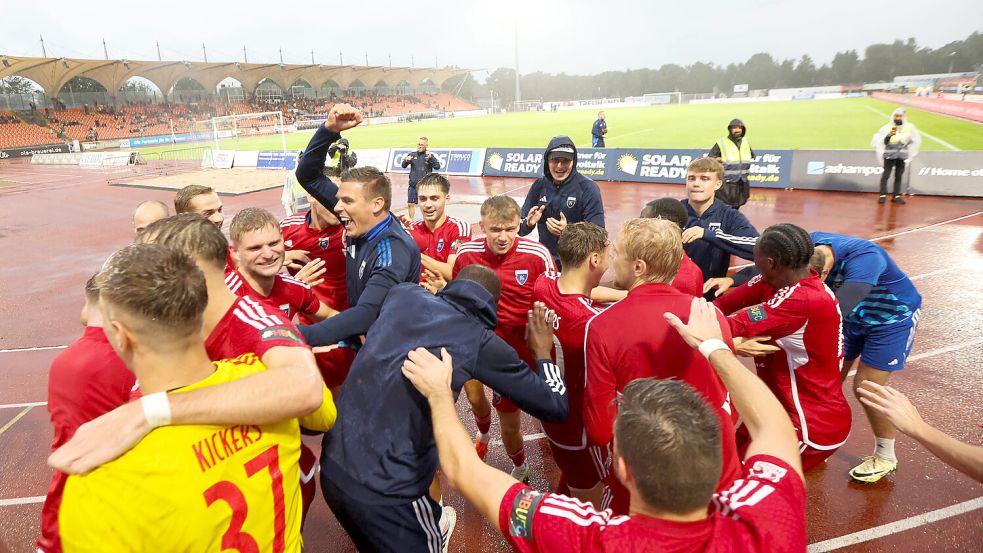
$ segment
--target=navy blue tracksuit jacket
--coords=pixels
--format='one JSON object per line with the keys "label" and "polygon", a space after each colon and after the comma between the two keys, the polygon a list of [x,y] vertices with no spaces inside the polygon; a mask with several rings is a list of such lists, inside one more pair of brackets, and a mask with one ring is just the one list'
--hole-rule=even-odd
{"label": "navy blue tracksuit jacket", "polygon": [[551,252],[555,262],[559,267],[558,246],[558,237],[549,232],[546,225],[547,218],[559,219],[561,211],[565,214],[568,224],[584,221],[593,223],[603,228],[605,227],[604,210],[598,186],[594,181],[578,172],[575,163],[571,173],[565,181],[557,183],[553,180],[547,160],[551,151],[562,146],[572,147],[575,153],[577,148],[567,136],[557,136],[552,139],[545,151],[543,165],[544,176],[533,182],[522,206],[519,235],[526,236],[534,230],[525,223],[529,209],[538,206],[546,206],[542,216],[535,228],[538,230],[539,241]]}
{"label": "navy blue tracksuit jacket", "polygon": [[445,347],[453,357],[452,387],[456,397],[466,380],[477,379],[516,404],[520,409],[544,421],[557,422],[567,419],[568,410],[566,390],[559,368],[548,359],[537,361],[538,373],[532,371],[493,330],[497,324],[496,306],[490,293],[474,281],[454,280],[435,296],[416,284],[400,284],[393,287],[353,364],[337,401],[338,418],[332,430],[324,435],[321,462],[322,474],[349,496],[368,504],[391,505],[411,503],[427,493],[438,463],[428,402],[400,372],[408,351],[423,346],[439,357],[441,347]]}
{"label": "navy blue tracksuit jacket", "polygon": [[686,228],[698,226],[704,228],[704,238],[684,245],[685,252],[702,271],[705,280],[727,276],[730,256],[734,255],[749,260],[753,260],[753,249],[759,233],[745,216],[718,198],[700,217],[689,204],[688,200],[682,201],[687,210],[689,217]]}

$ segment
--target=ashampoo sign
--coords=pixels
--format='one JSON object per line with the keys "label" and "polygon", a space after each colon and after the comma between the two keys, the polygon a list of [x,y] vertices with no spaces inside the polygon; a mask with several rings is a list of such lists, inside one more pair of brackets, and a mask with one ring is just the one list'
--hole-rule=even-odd
{"label": "ashampoo sign", "polygon": [[0,160],[6,159],[26,157],[31,157],[36,154],[63,153],[69,153],[71,150],[67,144],[57,144],[59,145],[40,146],[24,148],[20,148],[0,149]]}

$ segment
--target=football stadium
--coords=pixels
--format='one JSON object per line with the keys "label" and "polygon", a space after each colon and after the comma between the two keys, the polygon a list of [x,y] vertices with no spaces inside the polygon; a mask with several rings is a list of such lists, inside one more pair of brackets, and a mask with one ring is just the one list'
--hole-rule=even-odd
{"label": "football stadium", "polygon": [[[221,15],[191,4],[133,22],[116,9],[47,6],[48,22],[26,7],[12,7],[0,49],[0,245],[8,260],[0,274],[0,552],[148,551],[401,552],[570,551],[977,552],[983,527],[983,448],[980,429],[983,346],[983,30],[973,27],[971,1],[933,11],[904,0],[926,18],[870,33],[880,8],[832,2],[851,22],[816,7],[815,19],[829,34],[796,29],[795,17],[752,2],[753,16],[775,18],[773,37],[734,36],[726,13],[705,14],[703,45],[671,29],[647,46],[640,36],[652,15],[619,22],[622,32],[530,2],[537,24],[477,6],[378,6],[395,19],[337,30],[331,47],[260,21],[269,5]],[[560,34],[570,37],[562,56],[550,51]],[[953,13],[968,21],[941,31]]]}

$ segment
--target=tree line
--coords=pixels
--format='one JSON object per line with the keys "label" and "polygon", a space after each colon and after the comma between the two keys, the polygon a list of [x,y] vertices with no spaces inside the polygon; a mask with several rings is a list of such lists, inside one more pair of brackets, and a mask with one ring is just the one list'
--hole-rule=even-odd
{"label": "tree line", "polygon": [[[862,57],[855,49],[838,52],[830,63],[819,65],[807,54],[797,60],[789,59],[780,60],[767,53],[756,53],[743,63],[732,63],[725,66],[701,62],[686,66],[667,64],[655,69],[608,71],[593,75],[574,75],[537,72],[520,76],[521,95],[524,100],[554,101],[593,98],[639,96],[646,93],[679,91],[685,93],[730,93],[736,84],[748,84],[750,90],[867,83],[890,81],[896,76],[956,72],[978,71],[983,61],[983,33],[974,32],[965,39],[951,42],[938,48],[919,47],[914,38],[867,46]],[[514,100],[515,84],[515,70],[510,68],[497,68],[489,77],[486,85],[505,106]],[[466,83],[461,88],[461,95],[465,97],[479,91],[475,83]],[[460,79],[453,79],[444,88],[456,86]]]}

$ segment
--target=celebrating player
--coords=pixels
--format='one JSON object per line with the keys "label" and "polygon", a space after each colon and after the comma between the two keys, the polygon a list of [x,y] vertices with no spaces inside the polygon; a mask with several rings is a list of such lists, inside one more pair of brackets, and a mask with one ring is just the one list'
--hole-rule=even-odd
{"label": "celebrating player", "polygon": [[[279,222],[285,246],[304,253],[314,262],[319,262],[322,269],[321,282],[313,282],[310,287],[320,302],[332,309],[340,312],[348,308],[344,229],[337,217],[312,197],[308,197],[311,210],[307,213],[296,213]],[[329,351],[314,353],[326,385],[336,393],[345,379],[354,356],[352,348],[336,348]],[[313,324],[317,321],[300,312],[298,316],[300,324]],[[295,277],[300,274],[294,269],[288,269]]]}
{"label": "celebrating player", "polygon": [[[724,387],[705,359],[687,347],[661,316],[666,311],[685,315],[693,297],[683,293],[669,285],[678,272],[682,256],[682,246],[678,228],[673,222],[657,219],[631,219],[624,223],[615,245],[614,274],[616,287],[629,291],[627,297],[594,317],[587,323],[585,357],[586,382],[585,386],[584,421],[589,441],[607,447],[612,441],[617,399],[629,382],[642,377],[675,378],[688,383],[701,393],[720,420],[723,471],[716,473],[720,490],[726,489],[740,474],[740,465],[734,440],[732,410]],[[628,508],[628,492],[610,475],[607,482],[612,496],[604,499],[616,513],[626,513]],[[730,331],[724,328],[724,340],[731,346]],[[726,327],[726,318],[720,313],[720,323]]]}
{"label": "celebrating player", "polygon": [[[496,302],[501,286],[494,271],[477,264],[467,266],[436,296],[411,283],[394,286],[384,302],[378,322],[369,330],[364,347],[359,351],[339,401],[339,423],[323,439],[321,481],[325,499],[360,551],[437,552],[446,549],[455,516],[453,508],[441,506],[427,490],[438,466],[426,401],[407,384],[400,371],[407,352],[416,347],[445,348],[455,355],[453,389],[459,393],[465,381],[476,378],[537,417],[557,422],[567,416],[567,401],[561,374],[550,358],[552,335],[545,323],[542,305],[529,314],[529,346],[537,360],[538,373],[534,373],[496,333]],[[425,312],[427,320],[422,324],[419,316]]]}
{"label": "celebrating player", "polygon": [[[844,379],[858,356],[860,361],[853,383],[854,393],[860,398],[858,390],[865,380],[884,386],[893,372],[903,369],[914,342],[922,298],[908,277],[881,247],[865,239],[815,231],[811,236],[817,250],[823,251],[826,261],[823,273],[825,280],[835,292],[843,318],[844,353],[845,359],[842,375]],[[850,477],[861,482],[872,483],[897,470],[898,462],[895,452],[895,429],[881,413],[864,403],[863,407],[875,436],[875,451],[849,472]]]}
{"label": "celebrating player", "polygon": [[[468,242],[461,246],[453,270],[455,278],[464,267],[473,264],[483,265],[495,271],[502,284],[501,298],[498,303],[498,324],[495,332],[512,346],[527,365],[536,367],[536,362],[526,343],[527,314],[533,305],[533,289],[537,279],[546,272],[555,270],[552,256],[542,244],[518,236],[519,228],[519,206],[510,196],[491,196],[482,203],[480,226],[485,235],[485,239]],[[503,444],[514,465],[513,476],[519,480],[527,480],[529,473],[519,426],[520,414],[516,406],[497,393],[492,398],[499,417]],[[476,448],[480,457],[484,458],[488,447],[491,411],[481,382],[469,381],[465,387],[478,428]]]}
{"label": "celebrating player", "polygon": [[278,223],[272,214],[262,208],[245,208],[233,218],[230,228],[231,252],[239,269],[228,274],[225,281],[230,290],[238,296],[248,296],[280,308],[289,320],[301,313],[317,322],[338,313],[326,304],[321,303],[307,284],[292,277],[279,274],[283,264],[285,246]]}
{"label": "celebrating player", "polygon": [[452,278],[453,268],[460,246],[472,239],[471,224],[445,214],[446,205],[449,200],[450,183],[444,176],[437,174],[430,174],[423,177],[417,186],[422,219],[410,225],[410,231],[421,252],[421,261],[424,269],[438,275],[447,281]]}
{"label": "celebrating player", "polygon": [[714,196],[723,184],[724,168],[719,162],[711,158],[697,158],[687,167],[686,186],[687,199],[682,201],[690,218],[681,236],[685,252],[701,270],[704,278],[708,279],[726,276],[731,255],[753,260],[753,247],[758,235],[757,231],[744,215]]}
{"label": "celebrating player", "polygon": [[[647,203],[640,214],[640,218],[650,218],[665,219],[677,224],[682,232],[688,221],[688,213],[682,202],[672,198],[660,198]],[[703,273],[684,251],[679,271],[670,285],[684,293],[697,297],[703,296]]]}
{"label": "celebrating player", "polygon": [[[298,468],[300,437],[297,419],[257,424],[163,426],[122,457],[84,476],[73,475],[67,480],[58,522],[65,551],[136,551],[223,550],[231,543],[250,550],[301,551],[301,503]],[[138,403],[152,423],[169,423],[168,397],[237,380],[266,369],[254,354],[212,363],[201,340],[208,289],[203,273],[186,253],[161,245],[139,244],[123,248],[112,257],[100,278],[100,303],[106,323],[104,329],[110,343],[138,378],[144,395]],[[306,428],[327,431],[335,419],[328,391],[321,387],[326,399],[321,408],[302,421]]]}
{"label": "celebrating player", "polygon": [[610,256],[610,246],[606,230],[587,221],[568,225],[559,238],[558,247],[563,270],[560,274],[548,273],[538,280],[534,289],[534,299],[547,307],[547,322],[555,329],[556,361],[562,368],[569,398],[569,414],[566,420],[559,424],[542,423],[553,457],[562,473],[556,492],[567,494],[590,502],[599,508],[603,488],[602,481],[608,470],[608,457],[606,449],[588,442],[583,422],[584,382],[584,352],[585,330],[588,320],[602,311],[603,306],[589,299],[591,292],[599,283],[608,267]]}
{"label": "celebrating player", "polygon": [[[99,289],[94,275],[85,285],[85,302],[83,316],[86,325],[83,335],[55,358],[49,370],[47,405],[53,429],[52,452],[70,439],[80,425],[130,401],[131,397],[138,394],[134,375],[126,366],[108,341],[103,330],[103,319],[99,304]],[[36,547],[43,553],[57,553],[62,550],[58,530],[58,512],[67,475],[56,470],[52,476],[41,514],[41,533]]]}
{"label": "celebrating player", "polygon": [[454,488],[520,552],[680,551],[803,552],[806,548],[805,492],[794,431],[778,400],[729,352],[718,322],[719,314],[702,299],[693,299],[687,326],[669,312],[664,316],[688,344],[704,354],[726,386],[744,417],[752,439],[742,477],[724,492],[712,495],[722,463],[721,450],[722,429],[716,415],[698,391],[679,381],[642,378],[628,384],[619,398],[619,413],[614,426],[614,473],[629,491],[631,516],[613,516],[610,511],[597,511],[588,504],[559,494],[544,494],[481,462],[471,448],[469,438],[455,411],[454,398],[449,387],[453,360],[443,351],[441,360],[423,348],[411,352],[402,372],[428,400],[442,470]]}
{"label": "celebrating player", "polygon": [[846,442],[851,426],[851,409],[844,396],[839,376],[843,357],[841,334],[842,321],[835,297],[809,265],[813,252],[812,240],[805,230],[790,224],[779,224],[765,229],[755,247],[755,263],[761,274],[747,283],[716,299],[714,304],[727,314],[731,332],[736,337],[746,338],[763,336],[780,348],[778,352],[755,357],[757,373],[782,403],[796,430],[800,441],[803,470],[808,470],[822,462]]}

